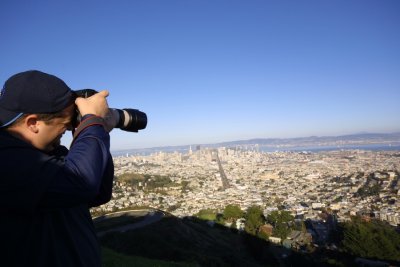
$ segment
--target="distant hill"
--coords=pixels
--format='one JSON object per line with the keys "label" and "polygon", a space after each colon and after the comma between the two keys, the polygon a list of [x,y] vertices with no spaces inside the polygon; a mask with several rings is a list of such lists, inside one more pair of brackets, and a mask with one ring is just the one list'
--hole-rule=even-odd
{"label": "distant hill", "polygon": [[224,142],[216,144],[214,145],[221,146],[250,145],[256,145],[254,144],[265,145],[272,145],[279,146],[285,145],[300,146],[305,145],[332,144],[332,145],[340,143],[341,144],[355,144],[388,143],[393,142],[397,144],[400,143],[400,132],[398,133],[367,133],[347,135],[337,136],[316,136],[293,138],[260,138],[254,139]]}
{"label": "distant hill", "polygon": [[337,136],[315,136],[292,138],[257,138],[245,140],[239,140],[223,142],[211,144],[190,144],[179,146],[168,146],[139,149],[132,149],[113,151],[113,155],[124,155],[127,153],[142,153],[147,154],[160,151],[168,152],[181,151],[187,151],[190,145],[194,151],[198,145],[203,148],[230,147],[239,147],[259,145],[261,147],[280,148],[307,147],[336,146],[344,146],[381,145],[392,145],[398,147],[400,146],[400,132],[394,133],[365,133]]}

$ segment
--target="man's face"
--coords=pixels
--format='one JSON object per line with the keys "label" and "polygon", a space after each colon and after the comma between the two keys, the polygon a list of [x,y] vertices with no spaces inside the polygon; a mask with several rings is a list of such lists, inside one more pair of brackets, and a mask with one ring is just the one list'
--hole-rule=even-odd
{"label": "man's face", "polygon": [[62,117],[55,118],[48,121],[41,121],[39,135],[35,146],[39,149],[44,151],[49,152],[53,150],[60,145],[62,136],[66,130],[71,130],[72,128],[71,124],[71,120],[74,114],[74,105],[72,105],[64,109]]}

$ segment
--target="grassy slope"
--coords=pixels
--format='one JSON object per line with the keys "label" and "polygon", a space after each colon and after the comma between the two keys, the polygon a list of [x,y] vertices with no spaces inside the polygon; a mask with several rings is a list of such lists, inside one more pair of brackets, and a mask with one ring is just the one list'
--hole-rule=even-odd
{"label": "grassy slope", "polygon": [[101,242],[104,247],[111,248],[116,251],[125,255],[135,255],[147,258],[170,262],[189,262],[202,266],[275,266],[276,263],[273,256],[268,253],[267,242],[260,240],[251,246],[257,247],[257,256],[266,255],[267,261],[260,265],[249,252],[249,246],[248,242],[254,240],[254,238],[244,240],[244,236],[233,233],[228,229],[217,227],[211,228],[203,222],[194,219],[190,220],[184,220],[176,218],[172,216],[168,216],[160,221],[142,228],[122,233],[118,232],[107,234],[101,238]]}
{"label": "grassy slope", "polygon": [[192,264],[186,263],[179,263],[168,261],[156,260],[135,256],[130,256],[118,253],[108,248],[103,247],[102,251],[103,255],[102,266],[105,267],[135,267],[139,266],[144,267],[190,267],[197,266]]}

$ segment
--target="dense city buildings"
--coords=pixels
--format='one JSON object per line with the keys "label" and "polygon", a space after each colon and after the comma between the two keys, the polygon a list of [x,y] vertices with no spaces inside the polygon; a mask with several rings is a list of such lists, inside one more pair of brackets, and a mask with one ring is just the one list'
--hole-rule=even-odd
{"label": "dense city buildings", "polygon": [[128,155],[114,158],[116,179],[114,189],[113,199],[107,204],[95,209],[94,212],[109,212],[129,207],[140,207],[145,206],[166,210],[179,217],[191,216],[203,209],[214,209],[221,212],[227,204],[237,204],[244,210],[253,205],[261,205],[265,215],[278,208],[290,211],[293,216],[303,220],[320,218],[321,209],[333,213],[338,221],[346,221],[353,215],[379,219],[394,225],[400,224],[400,202],[398,201],[400,193],[400,151],[379,151],[345,150],[318,152],[274,152],[270,153],[221,147],[217,149],[203,149],[197,148],[195,152],[190,148],[187,153],[170,153],[160,152],[149,155]]}

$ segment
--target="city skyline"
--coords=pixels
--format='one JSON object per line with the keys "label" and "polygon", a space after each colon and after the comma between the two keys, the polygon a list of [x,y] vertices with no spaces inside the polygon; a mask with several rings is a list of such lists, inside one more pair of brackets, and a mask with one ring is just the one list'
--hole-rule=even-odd
{"label": "city skyline", "polygon": [[[287,1],[283,2],[267,1],[120,1],[114,4],[103,1],[86,1],[82,3],[42,1],[31,2],[18,0],[0,2],[2,12],[0,32],[2,36],[0,82],[4,83],[10,75],[30,69],[37,69],[60,77],[73,89],[89,88],[110,90],[109,105],[116,108],[136,108],[147,113],[149,121],[147,128],[136,134],[115,130],[111,132],[111,150],[179,145],[215,143],[256,138],[288,138],[314,136],[334,136],[366,132],[383,133],[400,132],[400,105],[400,62],[400,3],[396,1]],[[69,145],[71,139],[68,132],[62,142]]]}

